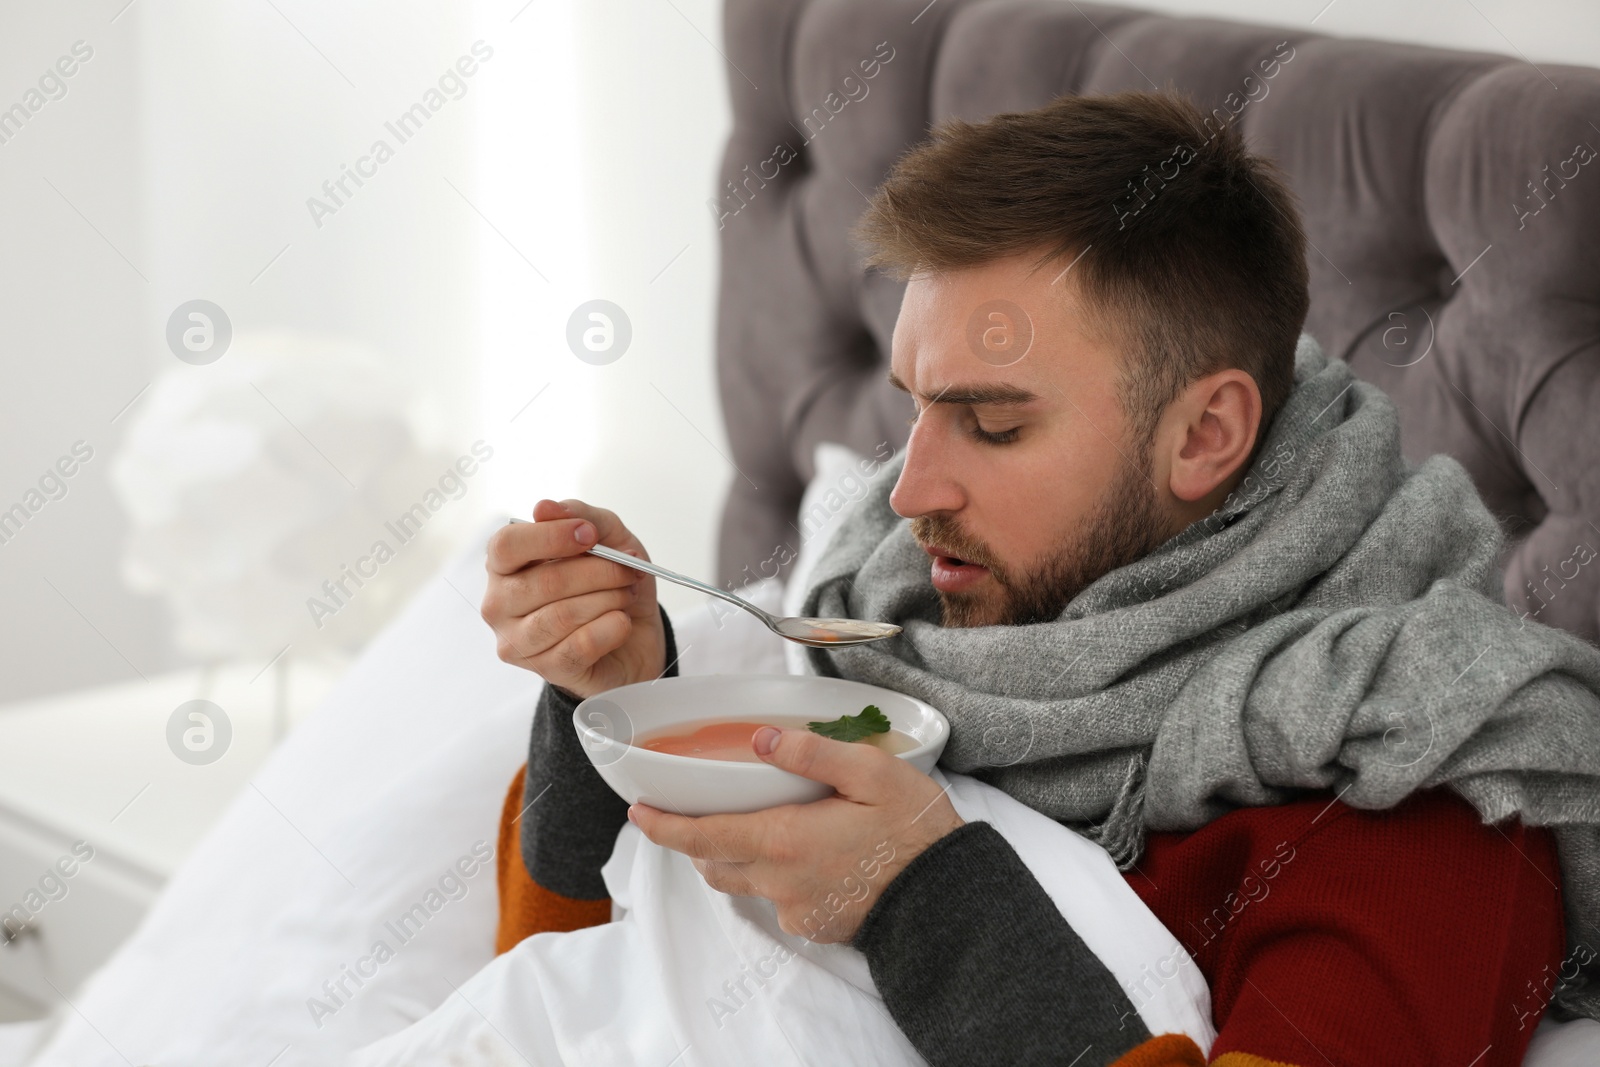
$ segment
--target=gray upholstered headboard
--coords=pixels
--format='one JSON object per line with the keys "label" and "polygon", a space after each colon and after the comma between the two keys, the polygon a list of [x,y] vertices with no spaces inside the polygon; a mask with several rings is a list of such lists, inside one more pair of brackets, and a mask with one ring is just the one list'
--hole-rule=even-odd
{"label": "gray upholstered headboard", "polygon": [[1531,65],[1502,56],[1327,37],[1289,29],[1169,17],[1060,0],[727,0],[725,35],[734,121],[717,192],[722,250],[717,353],[722,407],[738,470],[720,525],[719,579],[727,582],[769,572],[799,544],[796,513],[816,442],[834,439],[869,454],[883,441],[904,445],[911,402],[883,381],[902,285],[864,269],[846,234],[892,163],[938,120],[1036,108],[1058,95],[1174,85],[1237,122],[1254,148],[1281,162],[1302,202],[1310,242],[1311,309],[1307,328],[1326,348],[1397,399],[1410,458],[1446,451],[1464,464],[1513,538],[1505,582],[1510,603],[1595,640],[1600,630],[1600,222],[1600,69]]}

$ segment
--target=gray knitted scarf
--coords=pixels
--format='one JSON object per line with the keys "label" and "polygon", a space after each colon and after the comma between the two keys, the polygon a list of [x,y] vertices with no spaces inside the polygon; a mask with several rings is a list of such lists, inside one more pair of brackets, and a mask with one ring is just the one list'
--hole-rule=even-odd
{"label": "gray knitted scarf", "polygon": [[1554,829],[1561,857],[1571,960],[1555,999],[1559,1014],[1600,1018],[1600,653],[1580,638],[1514,615],[1501,601],[1497,561],[1502,535],[1459,463],[1439,455],[1414,468],[1401,458],[1397,412],[1388,397],[1303,336],[1296,357],[1296,388],[1273,422],[1247,477],[1222,507],[1143,558],[1093,581],[1052,622],[944,629],[926,555],[887,503],[905,454],[887,464],[839,528],[814,570],[803,613],[900,623],[902,635],[866,646],[807,650],[815,671],[881,685],[928,701],[947,715],[953,730],[940,765],[978,778],[1098,840],[1125,869],[1141,854],[1145,830],[1192,830],[1239,806],[1281,805],[1310,790],[1330,790],[1356,809],[1388,809],[1416,790],[1448,783],[1491,823],[1513,817]]}

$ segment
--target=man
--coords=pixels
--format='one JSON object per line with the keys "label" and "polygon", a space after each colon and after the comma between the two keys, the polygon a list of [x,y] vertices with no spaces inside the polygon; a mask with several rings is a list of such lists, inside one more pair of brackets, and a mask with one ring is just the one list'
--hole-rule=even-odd
{"label": "man", "polygon": [[[909,278],[893,342],[890,379],[917,403],[909,444],[838,531],[812,577],[805,612],[901,622],[906,632],[889,642],[808,653],[817,671],[874,682],[929,700],[953,722],[942,767],[976,776],[1099,840],[1207,976],[1219,1038],[1212,1049],[1143,1029],[1134,1010],[1140,991],[1118,987],[992,826],[964,822],[932,781],[894,757],[799,730],[760,730],[751,743],[762,759],[836,787],[831,799],[747,815],[687,818],[621,802],[598,780],[565,725],[575,699],[673,671],[676,652],[651,579],[581,552],[596,540],[643,557],[644,549],[613,514],[576,501],[539,501],[532,524],[507,528],[491,541],[484,615],[500,637],[500,655],[547,678],[525,772],[508,795],[501,837],[525,862],[502,871],[502,949],[528,933],[604,922],[610,914],[598,871],[625,816],[655,842],[689,854],[713,889],[772,899],[785,931],[858,946],[896,1023],[933,1064],[1517,1064],[1546,1007],[1599,1015],[1583,952],[1600,898],[1600,653],[1573,636],[1516,621],[1497,599],[1498,531],[1460,467],[1446,458],[1407,468],[1389,401],[1299,337],[1308,302],[1303,235],[1285,185],[1238,137],[1172,94],[1124,93],[945,127],[893,169],[860,227],[875,265]],[[896,846],[884,875],[821,931],[803,921],[880,840]]]}

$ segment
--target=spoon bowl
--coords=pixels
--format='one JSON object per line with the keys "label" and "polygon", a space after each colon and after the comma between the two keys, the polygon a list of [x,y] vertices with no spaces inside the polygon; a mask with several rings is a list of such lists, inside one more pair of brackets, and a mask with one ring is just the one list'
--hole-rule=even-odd
{"label": "spoon bowl", "polygon": [[898,634],[902,629],[899,625],[846,619],[828,618],[785,617],[767,624],[778,634],[798,643],[822,647],[836,647],[873,641]]}

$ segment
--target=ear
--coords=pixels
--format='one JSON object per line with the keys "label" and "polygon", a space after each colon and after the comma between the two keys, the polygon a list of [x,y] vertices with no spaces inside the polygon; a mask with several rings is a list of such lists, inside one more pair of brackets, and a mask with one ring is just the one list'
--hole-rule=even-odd
{"label": "ear", "polygon": [[1172,414],[1178,416],[1176,447],[1171,457],[1169,486],[1175,496],[1186,503],[1200,501],[1212,494],[1247,462],[1255,446],[1262,418],[1262,401],[1256,381],[1243,370],[1229,367],[1192,383],[1174,402]]}

